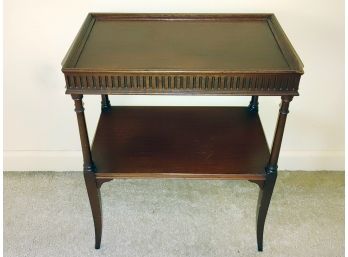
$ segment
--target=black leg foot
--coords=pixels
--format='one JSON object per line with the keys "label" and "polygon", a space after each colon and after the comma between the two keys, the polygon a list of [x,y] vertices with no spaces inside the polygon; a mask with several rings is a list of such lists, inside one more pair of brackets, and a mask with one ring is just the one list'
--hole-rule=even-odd
{"label": "black leg foot", "polygon": [[94,173],[90,171],[85,171],[84,174],[85,182],[87,190],[91,208],[93,216],[95,231],[95,249],[99,249],[100,247],[102,232],[102,207],[101,203],[100,190],[97,185],[96,179]]}
{"label": "black leg foot", "polygon": [[268,171],[265,172],[267,172],[266,179],[262,187],[260,187],[257,210],[257,239],[258,251],[263,251],[263,238],[264,226],[267,213],[272,195],[277,176],[277,171],[272,170],[272,172]]}

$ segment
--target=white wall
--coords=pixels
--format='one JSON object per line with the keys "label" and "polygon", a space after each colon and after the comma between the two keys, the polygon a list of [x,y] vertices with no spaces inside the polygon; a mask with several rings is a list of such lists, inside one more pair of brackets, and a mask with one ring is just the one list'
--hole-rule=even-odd
{"label": "white wall", "polygon": [[[76,119],[73,109],[73,103],[69,96],[64,95],[64,80],[61,72],[60,62],[88,12],[268,12],[275,13],[280,23],[290,39],[305,65],[305,73],[300,84],[300,97],[295,98],[290,107],[291,111],[288,120],[280,158],[280,169],[331,170],[344,170],[344,0],[294,0],[290,1],[266,0],[249,1],[243,0],[217,0],[213,1],[201,0],[170,1],[150,0],[130,0],[126,1],[114,0],[30,0],[5,0],[4,9],[4,170],[81,170],[82,163]],[[247,105],[249,98],[242,97],[165,97],[124,96],[111,98],[113,105],[176,105]],[[262,97],[260,101],[261,116],[267,138],[271,143],[280,97]],[[100,106],[100,99],[96,96],[84,97],[88,124],[91,139],[94,132]]]}

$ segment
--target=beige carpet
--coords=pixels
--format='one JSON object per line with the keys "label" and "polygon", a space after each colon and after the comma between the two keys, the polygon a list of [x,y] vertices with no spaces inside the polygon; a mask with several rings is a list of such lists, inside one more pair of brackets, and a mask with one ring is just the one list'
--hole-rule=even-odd
{"label": "beige carpet", "polygon": [[337,257],[344,256],[344,172],[280,172],[265,229],[264,253],[257,253],[255,229],[255,211],[258,189],[256,185],[245,181],[149,180],[119,180],[103,184],[102,193],[104,212],[104,231],[100,250],[94,250],[94,234],[91,214],[84,185],[82,174],[78,172],[66,173],[40,173],[4,173],[4,256],[9,257],[48,257],[111,256],[134,257],[138,256],[155,257],[176,256],[203,257],[248,256]]}

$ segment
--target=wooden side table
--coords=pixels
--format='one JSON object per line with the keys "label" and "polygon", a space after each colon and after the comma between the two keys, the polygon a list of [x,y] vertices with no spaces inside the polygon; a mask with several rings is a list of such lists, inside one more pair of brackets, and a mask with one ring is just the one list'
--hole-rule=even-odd
{"label": "wooden side table", "polygon": [[[277,165],[282,138],[290,101],[297,96],[300,78],[303,73],[303,65],[273,14],[112,14],[98,13],[88,15],[66,56],[62,64],[66,82],[66,93],[71,95],[75,104],[84,161],[83,167],[85,181],[95,225],[95,249],[100,247],[102,228],[102,217],[100,188],[103,183],[118,178],[160,178],[223,179],[244,179],[258,184],[260,189],[257,211],[257,242],[259,251],[263,250],[263,233],[265,220],[277,176]],[[111,106],[107,95],[214,95],[251,96],[249,107],[123,107]],[[258,113],[258,96],[281,96],[281,104],[272,148],[269,150]],[[101,95],[101,114],[92,147],[89,142],[82,100],[84,94]]]}

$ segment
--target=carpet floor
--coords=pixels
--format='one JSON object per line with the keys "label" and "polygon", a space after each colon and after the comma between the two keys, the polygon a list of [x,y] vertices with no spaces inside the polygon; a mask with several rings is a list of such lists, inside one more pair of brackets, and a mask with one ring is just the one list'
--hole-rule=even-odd
{"label": "carpet floor", "polygon": [[51,172],[4,172],[4,257],[78,257],[82,256],[159,257],[213,257],[244,256],[339,257],[344,256],[344,172],[280,172],[266,222],[264,238],[264,252],[257,252],[255,226],[255,211],[258,192],[258,185],[245,181],[190,180],[138,179],[116,180],[103,184],[102,189],[104,227],[101,250],[94,250],[94,232],[91,213],[82,174],[78,172],[55,173]]}

